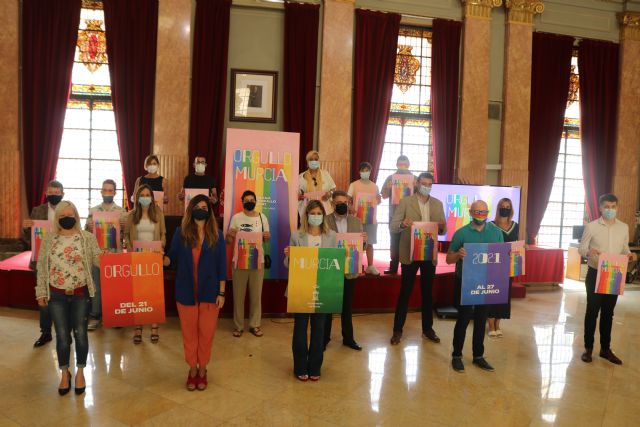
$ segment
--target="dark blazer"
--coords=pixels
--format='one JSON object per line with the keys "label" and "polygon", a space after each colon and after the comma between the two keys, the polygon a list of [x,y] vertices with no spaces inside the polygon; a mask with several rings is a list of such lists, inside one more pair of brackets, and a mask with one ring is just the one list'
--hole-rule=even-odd
{"label": "dark blazer", "polygon": [[[360,219],[352,215],[347,215],[347,233],[363,233],[363,227]],[[335,213],[330,214],[325,217],[328,225],[330,229],[337,233],[338,231],[336,222]]]}
{"label": "dark blazer", "polygon": [[[198,302],[215,303],[219,292],[219,282],[227,279],[226,247],[222,231],[218,230],[218,241],[213,247],[209,247],[205,240],[202,246],[198,266]],[[178,226],[173,237],[170,248],[166,255],[171,261],[171,266],[177,268],[175,284],[175,297],[177,302],[184,305],[195,305],[193,263],[192,248],[184,243],[181,236],[181,230]]]}

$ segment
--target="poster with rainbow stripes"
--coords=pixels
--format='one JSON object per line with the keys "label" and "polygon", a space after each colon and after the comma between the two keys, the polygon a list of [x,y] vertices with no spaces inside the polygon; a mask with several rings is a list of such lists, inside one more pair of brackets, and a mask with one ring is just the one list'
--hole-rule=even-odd
{"label": "poster with rainbow stripes", "polygon": [[411,261],[427,261],[437,259],[438,247],[438,224],[434,222],[413,222],[410,232],[411,232],[411,244],[410,249]]}
{"label": "poster with rainbow stripes", "polygon": [[100,255],[101,291],[103,315],[103,322],[106,327],[115,327],[159,323],[164,323],[165,319],[163,260],[162,254],[149,252],[145,253],[121,253]]}
{"label": "poster with rainbow stripes", "polygon": [[525,241],[518,241],[510,242],[511,247],[510,258],[510,277],[515,277],[525,275]]}
{"label": "poster with rainbow stripes", "polygon": [[233,214],[243,210],[241,195],[245,190],[251,190],[257,195],[257,204],[255,210],[262,213],[267,217],[271,235],[269,241],[263,244],[264,253],[272,257],[272,267],[265,270],[265,279],[283,279],[287,277],[287,271],[284,265],[284,248],[289,245],[290,235],[297,227],[299,147],[299,133],[262,131],[239,129],[227,129],[226,156],[225,162],[224,215],[223,229],[226,235]]}
{"label": "poster with rainbow stripes", "polygon": [[364,246],[364,239],[362,233],[337,233],[336,237],[338,248],[345,249],[346,253],[345,260],[345,274],[360,274],[362,271],[363,263],[363,259],[362,255]]}
{"label": "poster with rainbow stripes", "polygon": [[600,294],[623,295],[625,286],[628,263],[628,259],[627,255],[616,254],[600,253],[598,261],[598,267],[597,271],[595,292]]}
{"label": "poster with rainbow stripes", "polygon": [[93,220],[93,233],[95,236],[101,250],[107,250],[111,252],[117,252],[121,250],[120,226],[121,214],[120,212],[95,212],[92,214]]}
{"label": "poster with rainbow stripes", "polygon": [[393,174],[391,180],[391,205],[398,205],[403,198],[413,195],[415,176],[412,174]]}
{"label": "poster with rainbow stripes", "polygon": [[376,194],[366,193],[357,193],[354,198],[354,202],[355,216],[359,218],[363,224],[376,224],[377,222],[376,216],[377,212],[377,206],[378,202]]}
{"label": "poster with rainbow stripes", "polygon": [[235,239],[233,260],[234,268],[252,270],[262,268],[264,263],[263,242],[263,232],[249,232],[237,231]]}
{"label": "poster with rainbow stripes", "polygon": [[36,262],[39,254],[42,241],[48,233],[52,231],[53,225],[51,221],[45,220],[34,220],[31,229],[31,261]]}
{"label": "poster with rainbow stripes", "polygon": [[287,313],[341,313],[344,288],[344,273],[345,249],[339,248],[295,247],[290,247],[289,270],[289,276],[287,294]]}
{"label": "poster with rainbow stripes", "polygon": [[132,242],[133,252],[156,252],[163,253],[162,242],[160,241],[144,241],[136,240]]}
{"label": "poster with rainbow stripes", "polygon": [[186,212],[186,210],[192,198],[196,196],[201,194],[207,196],[208,198],[209,194],[209,189],[205,188],[206,189],[200,189],[186,188],[188,189],[184,189],[184,208]]}

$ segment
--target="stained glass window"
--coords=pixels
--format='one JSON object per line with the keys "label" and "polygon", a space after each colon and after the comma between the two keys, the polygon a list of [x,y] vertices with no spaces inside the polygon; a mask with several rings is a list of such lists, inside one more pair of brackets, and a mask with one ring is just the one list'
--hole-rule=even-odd
{"label": "stained glass window", "polygon": [[102,202],[100,191],[104,179],[112,179],[117,183],[118,195],[123,198],[123,177],[116,132],[115,118],[111,101],[111,91],[105,35],[104,16],[101,1],[83,0],[77,43],[72,74],[72,86],[65,117],[64,128],[59,155],[56,177],[65,187],[65,198],[74,202],[83,221],[88,215],[89,208]]}
{"label": "stained glass window", "polygon": [[[404,154],[410,158],[412,172],[416,175],[425,171],[432,171],[431,116],[431,29],[417,27],[401,26],[399,33],[394,83],[384,146],[377,181],[378,186],[382,188],[385,178],[395,172],[397,156]],[[388,228],[388,219],[389,199],[384,200],[378,208],[378,233],[376,251],[388,251],[390,246]],[[378,253],[380,257],[386,256]]]}

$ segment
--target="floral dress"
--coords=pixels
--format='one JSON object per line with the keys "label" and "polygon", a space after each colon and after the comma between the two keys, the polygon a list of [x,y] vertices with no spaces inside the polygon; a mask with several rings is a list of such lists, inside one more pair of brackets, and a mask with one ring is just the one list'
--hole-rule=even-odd
{"label": "floral dress", "polygon": [[83,287],[87,285],[87,272],[83,264],[81,234],[76,234],[71,236],[56,236],[52,245],[49,262],[49,285],[56,288],[64,290],[72,290]]}

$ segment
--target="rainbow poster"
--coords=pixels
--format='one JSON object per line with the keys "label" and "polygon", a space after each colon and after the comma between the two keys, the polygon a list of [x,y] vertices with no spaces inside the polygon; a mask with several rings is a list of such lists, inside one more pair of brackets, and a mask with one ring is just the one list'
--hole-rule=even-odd
{"label": "rainbow poster", "polygon": [[162,213],[164,210],[164,192],[162,191],[153,191],[153,193],[154,201],[156,205],[160,210]]}
{"label": "rainbow poster", "polygon": [[100,248],[100,249],[112,252],[117,252],[121,250],[120,228],[121,212],[95,212],[92,214],[93,220],[93,232]]}
{"label": "rainbow poster", "polygon": [[270,269],[265,270],[265,278],[270,279],[276,278],[283,279],[287,277],[287,272],[283,264],[285,247],[289,245],[290,234],[297,228],[299,144],[299,134],[295,133],[234,129],[228,129],[226,146],[224,204],[224,233],[228,230],[231,218],[234,214],[243,210],[240,198],[245,190],[253,190],[257,197],[256,211],[263,213],[268,219],[271,237],[269,241],[264,243],[264,254],[270,254],[272,258],[272,265]]}
{"label": "rainbow poster", "polygon": [[144,241],[136,240],[132,242],[133,252],[156,252],[163,253],[162,242],[160,241]]}
{"label": "rainbow poster", "polygon": [[126,326],[157,323],[163,323],[165,319],[163,256],[159,253],[119,253],[100,255],[101,290],[103,315],[103,322],[106,327]]}
{"label": "rainbow poster", "polygon": [[357,193],[354,198],[354,202],[355,216],[359,218],[363,224],[376,224],[377,222],[376,216],[377,210],[377,206],[378,202],[376,194],[366,193]]}
{"label": "rainbow poster", "polygon": [[187,188],[189,189],[184,189],[184,200],[185,212],[187,208],[189,203],[190,203],[191,199],[200,194],[204,195],[208,197],[209,195],[209,189],[197,189]]}
{"label": "rainbow poster", "polygon": [[437,259],[438,247],[438,224],[434,222],[413,222],[410,232],[411,232],[411,245],[410,247],[411,261],[427,261]]}
{"label": "rainbow poster", "polygon": [[624,292],[628,262],[628,257],[625,255],[603,253],[599,255],[595,292],[601,294],[622,295]]}
{"label": "rainbow poster", "polygon": [[262,232],[248,232],[238,231],[236,234],[234,248],[233,260],[234,268],[239,269],[257,269],[262,268],[264,260],[263,247],[263,236]]}
{"label": "rainbow poster", "polygon": [[462,270],[461,305],[478,305],[503,304],[508,302],[510,258],[509,253],[512,246],[508,243],[465,243],[464,247],[467,254],[463,259]]}
{"label": "rainbow poster", "polygon": [[510,258],[510,277],[514,277],[518,276],[525,275],[525,241],[518,241],[510,242],[511,247]]}
{"label": "rainbow poster", "polygon": [[345,260],[345,274],[358,274],[362,273],[364,240],[362,233],[337,233],[337,247],[340,248],[345,249],[346,253]]}
{"label": "rainbow poster", "polygon": [[414,187],[415,177],[413,174],[393,174],[391,180],[391,205],[398,205],[403,198],[407,197],[412,195]]}
{"label": "rainbow poster", "polygon": [[31,261],[36,263],[40,250],[41,243],[45,236],[52,230],[53,226],[52,222],[47,220],[34,220],[31,229]]}
{"label": "rainbow poster", "polygon": [[290,247],[287,312],[292,313],[341,313],[344,287],[344,273],[345,249],[331,248]]}

